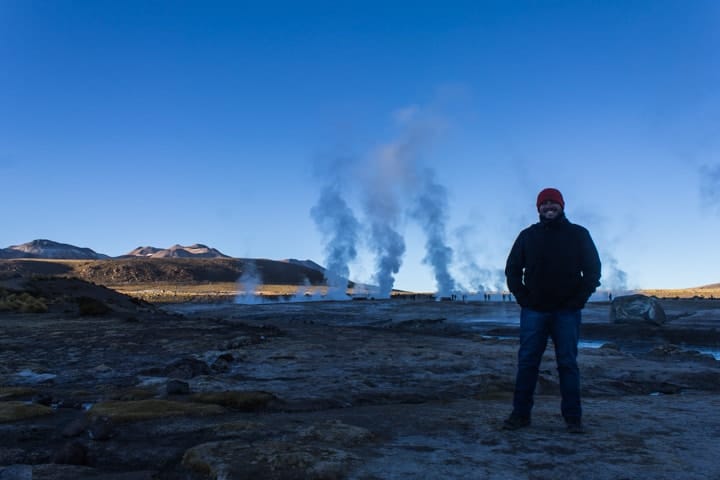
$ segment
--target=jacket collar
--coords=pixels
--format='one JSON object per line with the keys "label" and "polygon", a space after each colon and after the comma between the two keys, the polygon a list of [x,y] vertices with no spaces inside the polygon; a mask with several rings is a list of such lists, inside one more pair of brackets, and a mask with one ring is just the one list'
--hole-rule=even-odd
{"label": "jacket collar", "polygon": [[569,223],[566,217],[564,212],[560,212],[562,213],[552,220],[543,219],[545,218],[540,217],[540,225],[550,228],[556,228],[562,225]]}

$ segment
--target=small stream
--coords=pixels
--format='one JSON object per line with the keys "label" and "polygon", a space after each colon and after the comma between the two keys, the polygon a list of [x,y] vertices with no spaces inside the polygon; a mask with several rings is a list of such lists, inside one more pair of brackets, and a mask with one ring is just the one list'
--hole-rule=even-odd
{"label": "small stream", "polygon": [[[581,348],[600,348],[607,343],[617,345],[619,350],[630,353],[648,353],[659,344],[650,342],[633,340],[617,340],[603,339],[583,340],[581,339],[578,345]],[[686,352],[690,352],[694,351],[699,353],[713,356],[716,360],[720,360],[720,346],[696,345],[682,343],[677,345],[682,350]],[[506,322],[499,321],[496,319],[474,319],[465,322],[478,325],[476,330],[483,330],[487,324],[491,324],[501,326],[514,326],[519,328],[517,320]],[[518,336],[504,335],[483,335],[483,337],[502,340],[516,340]]]}

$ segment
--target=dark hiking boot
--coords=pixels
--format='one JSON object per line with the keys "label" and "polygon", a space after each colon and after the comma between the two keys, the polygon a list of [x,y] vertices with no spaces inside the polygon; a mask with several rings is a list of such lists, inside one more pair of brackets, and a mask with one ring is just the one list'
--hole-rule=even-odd
{"label": "dark hiking boot", "polygon": [[529,426],[531,423],[530,416],[523,416],[512,414],[503,422],[503,430],[515,430]]}
{"label": "dark hiking boot", "polygon": [[581,419],[577,418],[571,419],[566,419],[566,428],[568,433],[580,434],[587,433],[581,421]]}

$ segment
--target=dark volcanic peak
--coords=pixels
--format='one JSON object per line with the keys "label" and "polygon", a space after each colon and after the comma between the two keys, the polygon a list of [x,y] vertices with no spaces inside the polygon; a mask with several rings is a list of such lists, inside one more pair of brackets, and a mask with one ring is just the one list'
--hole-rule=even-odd
{"label": "dark volcanic peak", "polygon": [[5,259],[24,258],[28,258],[29,255],[21,251],[10,249],[12,248],[5,248],[0,250],[0,259]]}
{"label": "dark volcanic peak", "polygon": [[177,244],[165,249],[161,249],[156,247],[146,246],[137,248],[125,255],[126,256],[152,258],[231,258],[218,250],[202,244],[195,244],[188,246],[182,246]]}
{"label": "dark volcanic peak", "polygon": [[39,239],[26,243],[8,247],[5,251],[13,251],[19,253],[19,256],[3,258],[33,258],[56,259],[81,259],[85,260],[94,259],[106,259],[110,256],[98,253],[88,248],[83,248],[68,244],[61,243],[45,239]]}

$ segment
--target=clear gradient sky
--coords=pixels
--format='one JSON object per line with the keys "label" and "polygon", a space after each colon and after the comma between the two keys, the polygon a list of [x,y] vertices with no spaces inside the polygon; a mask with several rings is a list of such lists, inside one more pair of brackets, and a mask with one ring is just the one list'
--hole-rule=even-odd
{"label": "clear gradient sky", "polygon": [[485,271],[494,283],[518,231],[537,220],[534,202],[538,190],[551,185],[564,192],[568,218],[589,228],[604,261],[604,287],[681,288],[720,282],[720,2],[713,0],[582,1],[360,1],[356,2],[70,1],[0,0],[0,248],[45,238],[117,256],[140,246],[203,243],[236,257],[312,259],[325,264],[324,238],[310,213],[325,186],[335,184],[360,225],[358,256],[350,265],[351,279],[371,282],[375,259],[366,238],[372,203],[379,200],[406,246],[395,288],[435,291],[434,271],[423,261],[426,236],[413,212],[422,171],[428,173],[443,200],[436,224],[453,255],[449,270],[458,284],[473,287],[471,277]]}

